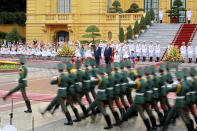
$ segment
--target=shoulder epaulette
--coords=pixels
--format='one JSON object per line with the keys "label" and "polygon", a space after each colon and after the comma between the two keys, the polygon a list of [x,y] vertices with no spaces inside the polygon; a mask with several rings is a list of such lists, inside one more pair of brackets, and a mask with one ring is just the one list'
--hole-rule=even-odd
{"label": "shoulder epaulette", "polygon": [[176,94],[180,93],[181,89],[181,84],[178,84],[177,87]]}
{"label": "shoulder epaulette", "polygon": [[136,69],[132,69],[132,70],[137,77],[138,74]]}

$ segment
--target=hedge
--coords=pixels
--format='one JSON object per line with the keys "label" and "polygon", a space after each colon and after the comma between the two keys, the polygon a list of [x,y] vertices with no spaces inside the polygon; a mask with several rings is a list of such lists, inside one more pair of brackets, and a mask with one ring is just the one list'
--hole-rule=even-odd
{"label": "hedge", "polygon": [[26,17],[26,13],[24,12],[0,12],[0,24],[12,24],[25,25]]}
{"label": "hedge", "polygon": [[0,30],[0,39],[5,39],[5,38],[7,34],[6,32],[1,32]]}

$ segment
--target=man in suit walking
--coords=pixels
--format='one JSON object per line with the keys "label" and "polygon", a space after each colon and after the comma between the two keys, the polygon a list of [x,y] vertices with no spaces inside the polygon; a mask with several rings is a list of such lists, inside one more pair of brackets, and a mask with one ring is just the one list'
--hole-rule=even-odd
{"label": "man in suit walking", "polygon": [[101,51],[101,47],[98,46],[98,43],[95,43],[94,54],[94,55],[96,62],[96,63],[97,68],[100,64]]}
{"label": "man in suit walking", "polygon": [[112,55],[112,48],[110,47],[110,43],[108,43],[106,49],[105,47],[104,55],[106,64],[111,64],[110,59]]}

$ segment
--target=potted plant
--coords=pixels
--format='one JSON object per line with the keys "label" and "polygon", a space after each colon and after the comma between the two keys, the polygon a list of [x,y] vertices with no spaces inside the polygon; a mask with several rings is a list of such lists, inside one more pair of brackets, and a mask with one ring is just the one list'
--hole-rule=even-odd
{"label": "potted plant", "polygon": [[112,3],[112,7],[113,7],[112,9],[111,7],[109,12],[111,13],[115,13],[122,12],[122,8],[120,8],[121,6],[120,2],[117,0],[116,0]]}
{"label": "potted plant", "polygon": [[127,40],[132,39],[132,28],[130,24],[129,27],[127,29]]}
{"label": "potted plant", "polygon": [[155,15],[153,8],[151,8],[150,11],[151,20],[151,24],[153,24],[154,23]]}
{"label": "potted plant", "polygon": [[140,24],[139,24],[141,32],[144,33],[146,28],[146,22],[144,16],[142,16],[140,22]]}
{"label": "potted plant", "polygon": [[148,28],[150,28],[151,22],[151,17],[150,12],[149,10],[146,14],[145,19],[147,29]]}
{"label": "potted plant", "polygon": [[138,38],[139,36],[139,32],[140,28],[138,22],[139,21],[136,21],[134,27],[133,31],[134,30],[135,37]]}
{"label": "potted plant", "polygon": [[131,4],[129,9],[124,12],[127,13],[138,13],[140,11],[144,11],[144,9],[140,8],[139,7],[136,3],[133,3]]}
{"label": "potted plant", "polygon": [[120,29],[119,36],[120,43],[121,42],[125,41],[124,40],[124,30],[122,26]]}
{"label": "potted plant", "polygon": [[173,7],[169,10],[166,11],[166,13],[170,14],[168,15],[171,19],[171,23],[179,23],[179,17],[181,16],[180,11],[186,11],[186,9],[181,7],[183,6],[183,4],[181,0],[175,0],[173,3]]}
{"label": "potted plant", "polygon": [[170,62],[170,63],[172,67],[172,68],[176,68],[177,69],[179,65],[180,64],[184,62],[184,57],[182,56],[181,55],[179,51],[179,48],[177,46],[173,46],[170,48],[170,52],[164,56],[164,57],[163,61]]}

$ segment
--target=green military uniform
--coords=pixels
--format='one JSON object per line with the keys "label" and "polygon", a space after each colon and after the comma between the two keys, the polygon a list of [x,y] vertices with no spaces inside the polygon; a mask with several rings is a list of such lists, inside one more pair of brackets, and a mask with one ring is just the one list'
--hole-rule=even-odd
{"label": "green military uniform", "polygon": [[158,89],[159,85],[159,78],[156,74],[157,72],[157,68],[155,66],[151,66],[151,70],[152,76],[153,85],[152,89],[153,91],[153,95],[152,106],[155,110],[157,112],[160,123],[161,126],[163,123],[163,115],[160,110],[158,106],[159,98],[160,96],[159,91],[159,87]]}
{"label": "green military uniform", "polygon": [[12,90],[5,96],[3,98],[5,101],[7,97],[16,92],[20,90],[22,94],[23,98],[25,101],[26,107],[27,105],[27,110],[23,112],[28,113],[32,113],[31,105],[29,100],[26,94],[27,80],[26,80],[28,72],[27,68],[23,65],[26,63],[26,60],[23,56],[21,59],[20,57],[21,68],[20,66],[18,73],[19,71],[19,75],[18,86]]}
{"label": "green military uniform", "polygon": [[157,128],[156,121],[156,120],[152,112],[151,103],[152,103],[152,99],[153,93],[152,95],[153,91],[153,83],[152,79],[150,75],[151,73],[151,69],[149,67],[145,67],[144,71],[146,76],[147,84],[145,94],[145,109],[150,118],[152,124],[152,128],[155,129]]}
{"label": "green military uniform", "polygon": [[138,74],[138,78],[134,81],[129,81],[128,86],[130,86],[132,88],[136,89],[136,95],[134,99],[134,101],[131,106],[127,109],[126,113],[124,114],[123,121],[128,117],[130,113],[136,110],[140,113],[141,116],[148,131],[152,130],[151,129],[151,127],[149,121],[144,114],[144,104],[145,102],[144,93],[146,90],[147,83],[146,82],[142,77],[144,73],[143,74],[143,70],[142,68],[138,68],[137,70]]}
{"label": "green military uniform", "polygon": [[67,97],[68,93],[69,78],[68,77],[64,72],[63,74],[64,67],[65,69],[64,64],[61,63],[57,66],[60,73],[61,73],[57,78],[57,79],[51,81],[52,86],[53,85],[57,85],[58,87],[57,95],[44,111],[45,112],[41,112],[42,116],[43,115],[48,111],[49,111],[56,105],[55,109],[57,109],[58,106],[61,105],[62,110],[65,114],[66,117],[68,121],[68,122],[64,124],[67,125],[72,125],[73,123],[72,119],[68,110],[66,106],[64,106],[64,102]]}
{"label": "green military uniform", "polygon": [[84,72],[82,73],[84,73],[83,76],[83,90],[88,91],[89,93],[90,89],[90,83],[91,85],[90,77],[91,73],[89,69],[88,70],[88,65],[89,67],[90,63],[88,59],[86,59],[85,58],[84,63],[86,67]]}
{"label": "green military uniform", "polygon": [[192,131],[192,126],[188,118],[189,118],[189,117],[185,111],[185,105],[186,103],[185,98],[186,94],[188,91],[187,85],[185,81],[181,81],[182,78],[183,80],[183,73],[181,71],[177,71],[176,74],[176,76],[178,80],[177,84],[173,84],[173,87],[171,88],[167,88],[167,91],[170,92],[175,92],[177,96],[176,97],[175,105],[171,108],[169,113],[166,119],[164,124],[163,131],[167,130],[168,125],[170,121],[171,117],[173,117],[173,115],[177,112],[182,116],[181,118],[185,120],[183,120],[186,125],[186,126],[188,130],[188,131]]}
{"label": "green military uniform", "polygon": [[106,111],[105,106],[104,104],[107,99],[106,89],[107,87],[108,81],[106,77],[104,76],[105,70],[106,69],[102,66],[99,66],[99,70],[98,71],[101,76],[98,77],[97,89],[96,98],[89,106],[88,111],[96,107],[96,106],[99,107],[99,108],[101,112],[104,116],[107,123],[107,127],[104,127],[104,129],[109,129],[113,127],[111,123],[110,117],[109,116]]}

